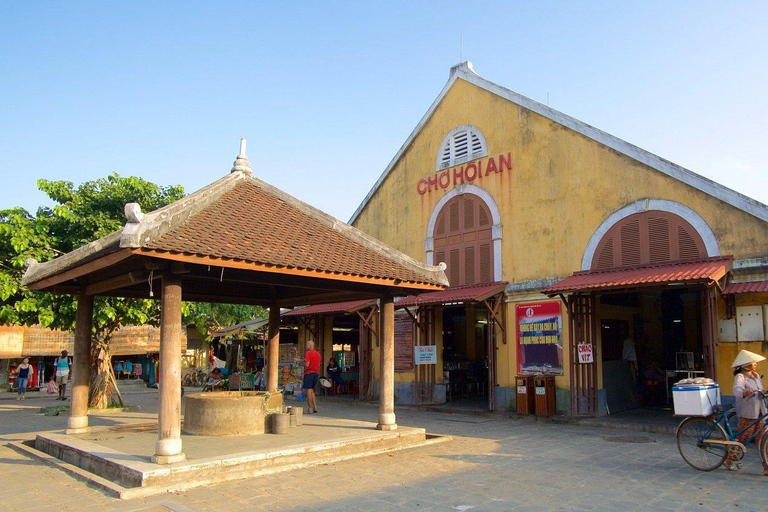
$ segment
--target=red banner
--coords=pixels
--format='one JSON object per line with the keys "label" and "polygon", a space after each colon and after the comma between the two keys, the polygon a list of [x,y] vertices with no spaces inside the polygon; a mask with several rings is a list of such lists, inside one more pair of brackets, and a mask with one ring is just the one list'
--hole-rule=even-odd
{"label": "red banner", "polygon": [[516,306],[516,315],[518,331],[518,374],[525,375],[563,375],[562,316],[560,302],[551,301]]}

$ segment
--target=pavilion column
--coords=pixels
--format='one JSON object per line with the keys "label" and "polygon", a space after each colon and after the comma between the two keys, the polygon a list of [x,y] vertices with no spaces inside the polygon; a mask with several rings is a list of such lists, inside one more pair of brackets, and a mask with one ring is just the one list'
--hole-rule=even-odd
{"label": "pavilion column", "polygon": [[267,391],[272,392],[276,392],[278,388],[279,344],[280,312],[280,307],[274,301],[269,309],[268,340],[267,379]]}
{"label": "pavilion column", "polygon": [[379,382],[379,413],[377,430],[397,430],[394,408],[394,301],[392,296],[387,295],[381,298],[380,317],[380,364],[381,372]]}
{"label": "pavilion column", "polygon": [[84,290],[80,291],[77,304],[72,374],[70,415],[67,422],[66,434],[80,434],[89,432],[88,421],[88,401],[91,359],[90,355],[93,314],[94,296],[86,294]]}
{"label": "pavilion column", "polygon": [[152,461],[159,464],[166,464],[183,461],[186,457],[182,451],[182,442],[180,437],[181,407],[181,276],[167,274],[162,277],[159,376],[159,395],[158,438]]}

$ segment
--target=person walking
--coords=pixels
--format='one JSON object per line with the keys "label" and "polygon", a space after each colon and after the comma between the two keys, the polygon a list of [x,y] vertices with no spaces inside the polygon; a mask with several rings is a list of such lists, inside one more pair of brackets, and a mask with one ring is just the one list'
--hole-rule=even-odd
{"label": "person walking", "polygon": [[[736,399],[736,412],[739,419],[737,429],[741,430],[746,428],[752,423],[766,413],[766,406],[762,394],[765,390],[761,376],[757,373],[758,362],[765,360],[764,356],[742,349],[732,364],[734,371],[734,377],[733,393]],[[755,443],[758,447],[765,432],[764,428],[766,423],[763,419],[737,437],[737,441],[743,443],[756,432]],[[725,462],[729,470],[738,469],[737,459],[729,453],[728,457]],[[768,467],[763,461],[763,475],[768,477]]]}
{"label": "person walking", "polygon": [[26,389],[33,372],[33,367],[29,363],[29,358],[24,358],[21,364],[19,364],[16,370],[17,373],[16,378],[18,393],[17,400],[25,400]]}
{"label": "person walking", "polygon": [[66,386],[70,371],[69,359],[67,350],[62,350],[60,357],[56,358],[54,364],[56,379],[56,383],[58,387],[59,393],[57,400],[67,400],[66,395]]}
{"label": "person walking", "polygon": [[306,342],[306,349],[304,359],[301,363],[305,367],[302,388],[306,395],[308,408],[307,413],[318,413],[315,391],[319,378],[319,372],[321,360],[321,356],[319,352],[314,349],[314,341],[310,340]]}

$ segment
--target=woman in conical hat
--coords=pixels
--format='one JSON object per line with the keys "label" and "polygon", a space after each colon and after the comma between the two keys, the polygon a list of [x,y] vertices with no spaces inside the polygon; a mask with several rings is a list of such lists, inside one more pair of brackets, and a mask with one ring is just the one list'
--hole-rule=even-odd
{"label": "woman in conical hat", "polygon": [[[766,359],[764,356],[742,349],[732,364],[735,376],[733,389],[733,393],[736,398],[736,412],[739,419],[738,430],[744,429],[757,419],[766,413],[766,406],[762,394],[765,390],[760,376],[757,371],[757,363]],[[738,441],[743,443],[752,436],[755,431],[760,430],[755,440],[756,446],[760,446],[760,441],[764,433],[765,419],[750,428],[738,437]],[[725,465],[730,469],[734,468],[735,459],[729,455]],[[763,461],[763,474],[768,477],[768,468]]]}

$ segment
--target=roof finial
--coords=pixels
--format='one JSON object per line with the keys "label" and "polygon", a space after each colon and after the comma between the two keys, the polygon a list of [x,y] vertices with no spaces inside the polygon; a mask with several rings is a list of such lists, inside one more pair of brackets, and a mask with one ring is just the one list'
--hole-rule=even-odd
{"label": "roof finial", "polygon": [[234,172],[238,171],[249,174],[252,174],[252,172],[248,158],[246,155],[246,139],[241,137],[240,142],[240,151],[233,165],[231,172]]}

